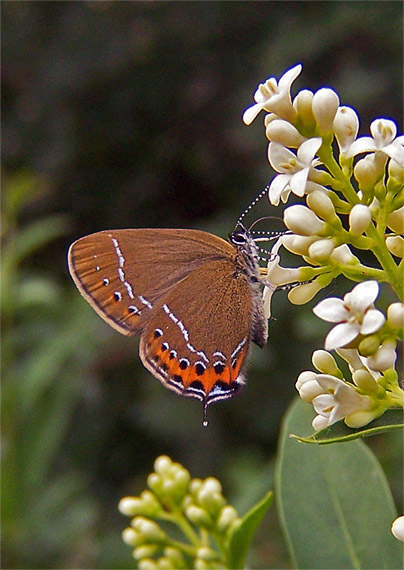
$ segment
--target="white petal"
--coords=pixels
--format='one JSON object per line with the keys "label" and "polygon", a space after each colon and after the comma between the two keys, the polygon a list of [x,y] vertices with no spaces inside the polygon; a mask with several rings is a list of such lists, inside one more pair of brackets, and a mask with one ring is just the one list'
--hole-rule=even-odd
{"label": "white petal", "polygon": [[307,140],[301,144],[297,152],[298,161],[308,166],[312,163],[311,162],[315,156],[322,143],[322,139],[318,137]]}
{"label": "white petal", "polygon": [[318,431],[325,428],[329,425],[328,419],[321,415],[317,415],[312,422],[312,426],[315,431]]}
{"label": "white petal", "polygon": [[318,317],[326,321],[331,322],[339,322],[346,321],[350,314],[346,309],[342,300],[335,297],[330,297],[332,298],[327,298],[319,302],[313,309],[313,313]]}
{"label": "white petal", "polygon": [[377,281],[371,280],[373,281],[366,281],[359,284],[354,287],[351,292],[347,293],[344,297],[344,303],[353,309],[353,311],[357,312],[359,311],[363,313],[370,307],[372,306],[379,293],[379,285]]}
{"label": "white petal", "polygon": [[315,372],[307,370],[300,373],[296,381],[295,386],[299,392],[301,388],[305,383],[315,381],[316,379],[317,374]]}
{"label": "white petal", "polygon": [[263,103],[258,103],[248,108],[244,111],[242,119],[243,121],[246,125],[250,125],[254,120],[261,110],[263,109],[264,105]]}
{"label": "white petal", "polygon": [[283,192],[288,185],[291,177],[290,175],[280,174],[273,179],[270,185],[268,194],[270,203],[276,206],[279,204],[279,201]]}
{"label": "white petal", "polygon": [[334,397],[330,394],[321,394],[313,399],[312,403],[314,408],[317,413],[322,415],[326,417],[329,417],[335,404]]}
{"label": "white petal", "polygon": [[314,380],[314,381],[307,382],[300,388],[299,393],[300,397],[306,402],[310,403],[323,392],[322,388],[319,386],[318,382]]}
{"label": "white petal", "polygon": [[290,87],[292,83],[298,76],[301,72],[302,68],[302,64],[298,64],[292,68],[284,73],[282,77],[280,79],[278,85],[279,91],[289,91]]}
{"label": "white petal", "polygon": [[386,320],[384,315],[382,312],[375,309],[370,309],[365,313],[360,330],[361,334],[366,335],[374,333],[382,327]]}
{"label": "white petal", "polygon": [[346,153],[346,156],[349,158],[365,152],[372,152],[378,150],[375,141],[370,137],[361,137],[352,143],[349,149]]}
{"label": "white petal", "polygon": [[329,374],[317,374],[316,379],[319,384],[322,388],[324,392],[327,391],[334,391],[341,385],[346,385],[343,381],[336,377]]}
{"label": "white petal", "polygon": [[388,145],[383,148],[383,152],[389,156],[402,167],[404,167],[404,147],[399,144],[398,143],[397,145],[395,140],[394,142]]}
{"label": "white petal", "polygon": [[278,172],[282,173],[291,174],[291,168],[287,166],[292,160],[292,164],[297,162],[296,155],[282,145],[276,142],[271,142],[268,147],[268,159],[273,169]]}
{"label": "white petal", "polygon": [[309,168],[307,167],[297,172],[291,177],[290,184],[293,193],[297,196],[302,197],[305,192],[307,180],[309,172]]}
{"label": "white petal", "polygon": [[276,289],[276,287],[272,287],[266,286],[264,287],[263,296],[263,300],[265,317],[268,319],[271,317],[271,306],[272,296]]}
{"label": "white petal", "polygon": [[357,337],[359,333],[359,326],[356,322],[354,323],[348,323],[346,322],[335,326],[328,334],[325,340],[325,350],[333,350],[337,348],[344,347]]}
{"label": "white petal", "polygon": [[363,368],[364,365],[358,353],[357,349],[346,349],[340,348],[336,350],[337,354],[343,358],[348,364],[350,368],[351,372]]}

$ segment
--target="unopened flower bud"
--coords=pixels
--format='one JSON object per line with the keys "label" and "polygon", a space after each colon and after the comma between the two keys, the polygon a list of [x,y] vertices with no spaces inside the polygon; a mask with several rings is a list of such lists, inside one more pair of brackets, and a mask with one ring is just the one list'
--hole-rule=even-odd
{"label": "unopened flower bud", "polygon": [[[359,410],[347,416],[344,421],[347,426],[355,429],[362,427],[366,425],[370,422],[375,419],[375,414],[373,411]],[[369,402],[370,404],[370,399]]]}
{"label": "unopened flower bud", "polygon": [[317,217],[309,208],[299,204],[288,207],[284,212],[284,223],[290,230],[299,235],[308,236],[320,233],[324,228],[324,222]]}
{"label": "unopened flower bud", "polygon": [[152,473],[148,475],[147,479],[147,483],[150,489],[155,492],[158,496],[161,494],[162,488],[162,480],[160,476],[156,473]]}
{"label": "unopened flower bud", "polygon": [[208,529],[213,527],[213,521],[205,510],[195,505],[191,505],[186,509],[185,513],[187,517],[191,522],[197,526],[201,526]]}
{"label": "unopened flower bud", "polygon": [[328,352],[324,350],[316,350],[312,356],[312,362],[316,369],[320,372],[331,375],[335,376],[340,377],[340,372],[337,365],[335,360],[332,355]]}
{"label": "unopened flower bud", "polygon": [[131,521],[131,526],[143,536],[143,541],[145,542],[156,543],[163,542],[167,539],[165,533],[156,522],[141,516],[139,516]]}
{"label": "unopened flower bud", "polygon": [[136,560],[140,560],[144,558],[150,558],[154,556],[157,552],[159,548],[159,546],[154,544],[148,544],[146,545],[142,545],[135,548],[133,552],[133,556]]}
{"label": "unopened flower bud", "polygon": [[349,221],[350,231],[353,236],[360,236],[365,232],[369,225],[371,221],[372,215],[370,209],[366,205],[362,204],[355,204],[351,210],[349,217]]}
{"label": "unopened flower bud", "polygon": [[374,392],[378,390],[378,385],[376,381],[372,375],[368,371],[363,369],[359,369],[354,371],[352,375],[353,380],[356,385],[360,388],[366,392]]}
{"label": "unopened flower bud", "polygon": [[160,557],[157,564],[158,570],[173,570],[172,564],[171,560],[170,560],[165,557]]}
{"label": "unopened flower bud", "polygon": [[221,493],[221,486],[219,482],[213,478],[208,478],[210,479],[206,480],[204,485],[198,493],[198,501],[201,506],[210,514],[215,517],[218,513],[225,503],[225,499]]}
{"label": "unopened flower bud", "polygon": [[302,305],[310,301],[324,286],[316,279],[308,283],[304,283],[296,286],[291,289],[288,294],[288,298],[291,303],[297,305]]}
{"label": "unopened flower bud", "polygon": [[403,258],[404,256],[404,240],[402,236],[390,236],[386,238],[386,245],[389,251],[394,255],[398,257]]}
{"label": "unopened flower bud", "polygon": [[389,163],[388,170],[389,176],[400,184],[404,184],[404,168],[400,165],[394,160],[390,160]]}
{"label": "unopened flower bud", "polygon": [[379,337],[376,335],[369,335],[364,338],[360,343],[358,347],[359,352],[363,356],[368,357],[374,354],[378,349],[380,345]]}
{"label": "unopened flower bud", "polygon": [[315,121],[312,109],[313,93],[307,89],[303,89],[298,93],[294,99],[293,104],[294,107],[298,113],[300,119],[305,126],[314,125]]}
{"label": "unopened flower bud", "polygon": [[142,559],[137,561],[137,563],[139,570],[159,570],[159,567],[156,561],[150,558],[144,558]]}
{"label": "unopened flower bud", "polygon": [[393,522],[391,527],[391,531],[394,537],[399,540],[403,542],[404,542],[404,516],[401,516],[396,519]]}
{"label": "unopened flower bud", "polygon": [[387,310],[387,318],[388,322],[393,328],[397,328],[401,329],[404,325],[404,303],[397,302],[390,305]]}
{"label": "unopened flower bud", "polygon": [[313,113],[321,132],[326,133],[332,131],[334,119],[339,106],[339,96],[331,89],[327,88],[323,88],[314,93],[312,104]]}
{"label": "unopened flower bud", "polygon": [[139,533],[132,528],[128,527],[129,528],[125,528],[122,532],[122,540],[127,544],[132,547],[134,547],[141,543],[143,539]]}
{"label": "unopened flower bud", "polygon": [[238,514],[235,508],[231,505],[227,505],[222,508],[220,513],[216,522],[216,528],[219,533],[225,533],[233,524],[238,518]]}
{"label": "unopened flower bud", "polygon": [[394,367],[395,362],[397,358],[396,347],[395,342],[389,341],[385,341],[381,346],[373,355],[369,357],[367,361],[369,366],[372,370],[379,371],[384,371]]}
{"label": "unopened flower bud", "polygon": [[342,106],[338,108],[333,124],[333,130],[336,136],[341,153],[347,151],[350,146],[355,139],[357,135],[359,127],[359,121],[358,116],[352,108],[346,106]]}
{"label": "unopened flower bud", "polygon": [[321,239],[316,241],[309,247],[308,254],[313,261],[322,262],[328,259],[331,255],[334,250],[335,246],[333,239]]}
{"label": "unopened flower bud", "polygon": [[308,194],[306,202],[309,208],[320,218],[330,223],[335,220],[336,216],[335,209],[333,204],[329,196],[325,192],[319,191],[315,191]]}
{"label": "unopened flower bud", "polygon": [[181,551],[177,548],[170,546],[164,547],[164,555],[167,559],[171,561],[171,568],[185,568],[187,567],[185,559]]}
{"label": "unopened flower bud", "polygon": [[358,258],[352,254],[351,250],[347,244],[343,244],[335,248],[331,255],[331,257],[333,260],[345,265],[358,263]]}
{"label": "unopened flower bud", "polygon": [[160,456],[155,460],[154,467],[155,471],[159,474],[164,476],[168,476],[170,474],[172,465],[173,463],[170,457],[166,456],[162,455],[164,456]]}
{"label": "unopened flower bud", "polygon": [[152,517],[158,514],[161,510],[161,506],[154,494],[149,491],[143,491],[140,497],[124,497],[119,503],[118,508],[121,513],[127,516],[143,515],[145,516]]}
{"label": "unopened flower bud", "polygon": [[197,558],[207,561],[215,560],[217,557],[217,553],[211,548],[204,546],[203,547],[199,547],[197,550]]}
{"label": "unopened flower bud", "polygon": [[317,236],[301,236],[294,234],[285,234],[282,238],[282,243],[289,251],[298,255],[308,255],[309,248],[311,244],[319,239]]}
{"label": "unopened flower bud", "polygon": [[202,487],[203,485],[203,481],[199,478],[193,478],[190,483],[189,487],[190,493],[193,495],[191,496],[197,497],[197,495],[199,491]]}
{"label": "unopened flower bud", "polygon": [[266,135],[269,140],[273,142],[277,142],[281,144],[286,147],[299,148],[302,143],[306,140],[297,130],[291,123],[282,119],[276,119],[271,121],[270,121],[266,127]]}
{"label": "unopened flower bud", "polygon": [[380,176],[379,168],[374,159],[374,154],[366,156],[357,162],[354,168],[354,176],[358,183],[360,190],[366,194],[373,193],[375,183],[376,183]]}
{"label": "unopened flower bud", "polygon": [[387,219],[387,224],[390,229],[399,234],[404,233],[404,205],[402,207],[390,213]]}

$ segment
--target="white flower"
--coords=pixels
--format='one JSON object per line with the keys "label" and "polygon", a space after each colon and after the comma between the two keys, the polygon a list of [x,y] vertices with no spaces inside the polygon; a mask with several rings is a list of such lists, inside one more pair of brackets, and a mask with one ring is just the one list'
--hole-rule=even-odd
{"label": "white flower", "polygon": [[371,404],[370,399],[357,393],[353,386],[329,374],[317,374],[307,371],[301,374],[296,382],[296,386],[302,399],[312,403],[315,410],[318,414],[312,423],[314,429],[319,430],[331,425],[356,413],[368,409]]}
{"label": "white flower", "polygon": [[243,120],[246,125],[250,125],[262,109],[275,113],[282,118],[289,119],[294,116],[296,112],[292,106],[290,93],[291,83],[295,80],[302,70],[302,66],[298,64],[283,75],[278,82],[272,77],[266,80],[265,84],[260,84],[254,95],[255,105],[246,109],[243,115]]}
{"label": "white flower", "polygon": [[345,295],[343,300],[335,297],[329,298],[322,301],[317,305],[313,309],[314,314],[320,318],[329,322],[341,323],[334,327],[328,334],[325,341],[325,349],[330,350],[345,346],[355,339],[359,334],[366,335],[372,334],[381,328],[385,321],[384,314],[375,309],[373,303],[377,296],[379,291],[379,286],[377,281],[366,281],[358,285],[349,293]]}
{"label": "white flower", "polygon": [[322,138],[312,138],[302,143],[295,154],[280,144],[275,142],[270,143],[268,149],[268,158],[271,165],[275,171],[281,173],[272,180],[269,190],[269,200],[274,205],[279,205],[280,198],[285,204],[291,191],[297,196],[302,197],[305,193],[309,175],[311,169],[320,164],[319,160],[314,158],[322,142]]}
{"label": "white flower", "polygon": [[373,121],[370,126],[372,137],[361,137],[353,142],[346,154],[347,157],[352,157],[365,152],[369,152],[384,153],[398,163],[402,167],[404,167],[404,136],[400,136],[396,138],[397,129],[395,123],[390,120],[381,118]]}
{"label": "white flower", "polygon": [[394,520],[391,527],[391,531],[395,538],[403,542],[404,542],[404,516],[401,516]]}
{"label": "white flower", "polygon": [[[368,409],[371,404],[370,399],[357,393],[353,387],[345,382],[333,376],[325,374],[317,374],[317,381],[322,388],[324,392],[315,398],[312,403],[315,410],[320,417],[323,425],[326,421],[326,426],[332,425],[338,421],[347,417],[356,412]],[[318,427],[320,419],[319,418],[316,423]],[[313,422],[313,427],[315,427],[314,422],[316,418]]]}

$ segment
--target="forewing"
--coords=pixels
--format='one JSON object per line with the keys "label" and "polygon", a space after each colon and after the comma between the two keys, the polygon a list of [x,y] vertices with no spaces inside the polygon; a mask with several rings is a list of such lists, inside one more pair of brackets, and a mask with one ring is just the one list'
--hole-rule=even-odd
{"label": "forewing", "polygon": [[208,233],[196,230],[154,229],[106,230],[81,238],[70,247],[68,258],[69,270],[76,285],[83,296],[100,316],[114,328],[123,334],[130,335],[139,333],[145,325],[157,299],[165,295],[189,274],[209,260],[228,258],[234,255],[234,249],[229,243],[220,238]]}

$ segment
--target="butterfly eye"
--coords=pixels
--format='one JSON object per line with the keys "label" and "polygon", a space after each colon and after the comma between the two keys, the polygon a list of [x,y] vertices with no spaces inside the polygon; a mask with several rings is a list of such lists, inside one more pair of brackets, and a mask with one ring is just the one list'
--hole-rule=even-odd
{"label": "butterfly eye", "polygon": [[234,232],[230,234],[230,241],[235,245],[243,245],[246,243],[247,239],[245,232],[239,231],[234,231]]}

